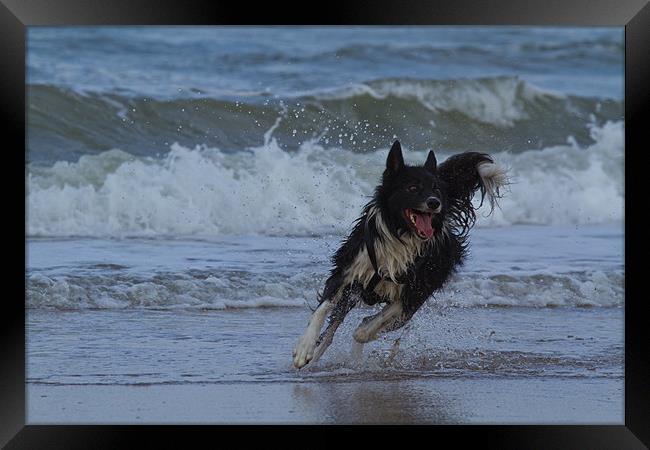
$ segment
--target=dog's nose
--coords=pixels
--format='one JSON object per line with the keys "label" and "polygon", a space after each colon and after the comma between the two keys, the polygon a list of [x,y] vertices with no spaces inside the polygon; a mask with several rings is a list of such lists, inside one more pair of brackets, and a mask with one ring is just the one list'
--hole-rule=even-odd
{"label": "dog's nose", "polygon": [[431,210],[436,210],[440,207],[441,203],[439,199],[435,197],[429,197],[426,202],[428,208],[433,209]]}

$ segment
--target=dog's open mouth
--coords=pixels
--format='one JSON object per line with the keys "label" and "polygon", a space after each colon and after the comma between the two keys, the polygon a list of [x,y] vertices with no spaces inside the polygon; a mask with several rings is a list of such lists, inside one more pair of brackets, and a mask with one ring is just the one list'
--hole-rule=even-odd
{"label": "dog's open mouth", "polygon": [[408,208],[403,211],[407,221],[407,222],[416,232],[419,237],[426,240],[431,239],[435,232],[434,228],[432,226],[432,213],[423,212],[415,209]]}

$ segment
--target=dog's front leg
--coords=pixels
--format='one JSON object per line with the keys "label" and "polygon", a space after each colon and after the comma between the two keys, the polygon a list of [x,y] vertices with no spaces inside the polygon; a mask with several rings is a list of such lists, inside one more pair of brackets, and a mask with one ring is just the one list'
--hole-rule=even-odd
{"label": "dog's front leg", "polygon": [[331,301],[325,299],[319,306],[312,315],[306,330],[299,340],[293,352],[293,362],[295,367],[300,369],[312,360],[317,343],[318,335],[328,314],[334,305]]}
{"label": "dog's front leg", "polygon": [[364,318],[359,326],[355,331],[353,336],[356,341],[360,343],[367,343],[377,338],[378,334],[388,328],[392,328],[397,320],[398,321],[403,312],[402,302],[397,300],[383,308],[382,311],[372,316]]}

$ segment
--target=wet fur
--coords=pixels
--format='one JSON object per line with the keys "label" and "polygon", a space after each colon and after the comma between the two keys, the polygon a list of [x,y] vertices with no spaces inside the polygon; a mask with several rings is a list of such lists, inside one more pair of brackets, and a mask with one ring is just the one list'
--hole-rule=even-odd
{"label": "wet fur", "polygon": [[[477,219],[472,199],[477,191],[481,196],[481,205],[486,197],[493,209],[499,196],[499,189],[507,183],[506,172],[494,163],[489,155],[475,152],[467,152],[450,157],[438,167],[432,151],[423,168],[403,164],[401,149],[397,141],[391,149],[381,183],[355,223],[351,232],[331,259],[333,266],[318,303],[328,302],[332,305],[327,328],[313,345],[317,347],[312,355],[304,351],[293,362],[299,367],[320,356],[331,342],[334,333],[349,311],[360,301],[370,305],[388,303],[382,312],[364,319],[354,336],[357,341],[366,342],[375,338],[378,333],[394,330],[404,325],[431,295],[437,291],[462,264],[468,249],[468,234]],[[400,212],[414,199],[400,190],[413,179],[432,184],[442,204],[441,213],[433,215],[432,223],[436,233],[430,240],[420,239],[408,226]],[[372,290],[368,289],[375,272],[366,247],[366,240],[374,246],[379,271],[382,278]],[[313,336],[314,328],[308,330]]]}

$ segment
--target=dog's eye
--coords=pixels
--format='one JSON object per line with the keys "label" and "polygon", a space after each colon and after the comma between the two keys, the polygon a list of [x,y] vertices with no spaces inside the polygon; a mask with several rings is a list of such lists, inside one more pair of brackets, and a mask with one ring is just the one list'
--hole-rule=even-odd
{"label": "dog's eye", "polygon": [[409,185],[411,186],[407,187],[407,191],[413,193],[417,192],[419,189],[417,185]]}

